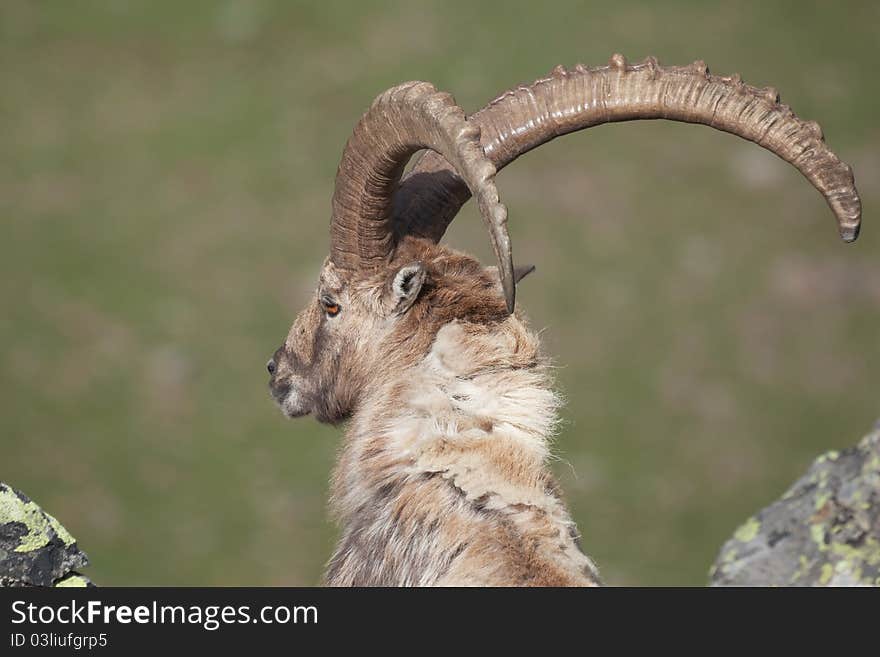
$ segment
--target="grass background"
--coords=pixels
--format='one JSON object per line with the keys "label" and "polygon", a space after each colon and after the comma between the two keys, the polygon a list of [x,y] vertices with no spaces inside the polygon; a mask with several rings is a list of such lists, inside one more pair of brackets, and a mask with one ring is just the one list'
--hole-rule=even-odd
{"label": "grass background", "polygon": [[[679,64],[703,58],[716,73],[740,72],[748,83],[776,85],[799,115],[821,121],[830,144],[854,167],[865,207],[865,231],[853,247],[838,242],[831,212],[798,173],[758,147],[703,127],[657,122],[605,126],[549,144],[501,173],[498,184],[509,206],[517,260],[539,266],[518,296],[557,362],[567,405],[556,468],[590,552],[611,584],[701,584],[720,544],[746,516],[777,497],[820,451],[852,445],[880,414],[880,234],[875,225],[880,167],[876,46],[880,38],[880,5],[872,2],[554,2],[40,2],[8,0],[0,8],[0,478],[22,489],[62,520],[93,559],[88,574],[101,584],[292,585],[316,583],[335,536],[324,506],[339,431],[308,420],[285,421],[267,397],[264,364],[309,293],[326,250],[331,188],[342,145],[360,114],[378,92],[405,79],[429,79],[472,112],[506,87],[542,76],[556,64],[603,64],[614,51]],[[477,215],[469,206],[451,229],[448,241],[493,262]]]}

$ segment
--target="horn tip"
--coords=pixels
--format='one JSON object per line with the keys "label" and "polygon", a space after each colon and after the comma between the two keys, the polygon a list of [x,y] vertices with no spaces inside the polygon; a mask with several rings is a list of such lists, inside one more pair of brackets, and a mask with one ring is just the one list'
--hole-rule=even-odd
{"label": "horn tip", "polygon": [[505,294],[507,310],[510,315],[513,315],[515,310],[515,288],[509,292]]}
{"label": "horn tip", "polygon": [[841,239],[846,243],[853,243],[858,239],[860,231],[861,224],[858,222],[853,225],[841,226],[839,232]]}

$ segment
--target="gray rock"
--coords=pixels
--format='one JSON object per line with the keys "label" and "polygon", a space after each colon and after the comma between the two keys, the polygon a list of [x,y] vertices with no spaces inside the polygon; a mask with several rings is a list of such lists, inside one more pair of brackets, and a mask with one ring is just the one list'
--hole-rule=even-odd
{"label": "gray rock", "polygon": [[873,432],[860,441],[858,445],[840,452],[832,451],[818,458],[804,475],[781,498],[746,521],[724,545],[710,572],[710,585],[797,586],[880,586],[880,422]]}
{"label": "gray rock", "polygon": [[86,586],[92,583],[74,571],[88,565],[88,558],[77,546],[76,541],[55,518],[47,514],[35,503],[22,493],[0,481],[0,586]]}

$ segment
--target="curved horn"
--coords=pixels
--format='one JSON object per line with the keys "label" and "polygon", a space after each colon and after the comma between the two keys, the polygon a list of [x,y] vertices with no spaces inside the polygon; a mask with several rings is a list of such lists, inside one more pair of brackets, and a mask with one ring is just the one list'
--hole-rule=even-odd
{"label": "curved horn", "polygon": [[410,157],[418,150],[429,149],[437,153],[456,171],[458,184],[464,185],[477,199],[484,220],[495,238],[500,267],[512,278],[512,264],[506,228],[506,208],[500,203],[494,181],[496,170],[479,145],[479,128],[469,123],[451,95],[437,92],[433,86],[424,82],[408,82],[390,89],[379,95],[357,125],[344,150],[337,174],[333,203],[330,258],[338,266],[346,270],[385,263],[394,246],[391,216],[391,196]]}
{"label": "curved horn", "polygon": [[[684,67],[661,67],[652,56],[635,65],[628,65],[623,55],[615,54],[606,67],[588,68],[579,65],[572,71],[557,66],[548,77],[506,92],[468,119],[480,128],[483,150],[498,171],[522,154],[561,135],[609,122],[643,119],[665,119],[709,125],[761,145],[796,167],[823,195],[838,219],[840,236],[849,243],[857,238],[860,225],[861,205],[850,167],[826,147],[819,124],[797,118],[789,107],[781,104],[775,88],[756,88],[743,83],[738,75],[727,77],[710,75],[703,61]],[[449,165],[434,153],[426,153],[403,181],[395,199],[395,216],[399,232],[412,234],[438,241],[469,195]]]}

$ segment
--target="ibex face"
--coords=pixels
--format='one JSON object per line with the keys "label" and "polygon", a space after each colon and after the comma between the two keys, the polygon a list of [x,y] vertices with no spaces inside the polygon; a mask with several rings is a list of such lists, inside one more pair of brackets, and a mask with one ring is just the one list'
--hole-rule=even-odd
{"label": "ibex face", "polygon": [[322,270],[314,296],[306,307],[297,316],[283,345],[277,349],[267,366],[270,376],[270,389],[273,397],[287,417],[296,417],[312,413],[327,421],[334,421],[344,416],[350,404],[341,400],[338,375],[342,363],[348,360],[355,344],[353,328],[362,324],[365,313],[360,299],[353,301],[347,286],[331,262],[327,262]]}
{"label": "ibex face", "polygon": [[349,415],[369,377],[398,359],[401,354],[395,354],[389,340],[418,295],[425,277],[425,268],[420,262],[412,262],[372,276],[358,276],[340,270],[329,260],[322,269],[314,297],[296,318],[284,343],[275,353],[268,365],[271,393],[285,414],[294,417],[312,413],[323,422],[338,422]]}

